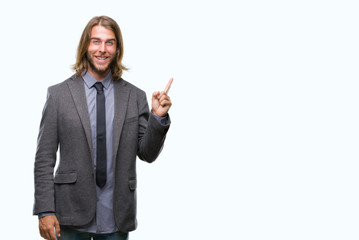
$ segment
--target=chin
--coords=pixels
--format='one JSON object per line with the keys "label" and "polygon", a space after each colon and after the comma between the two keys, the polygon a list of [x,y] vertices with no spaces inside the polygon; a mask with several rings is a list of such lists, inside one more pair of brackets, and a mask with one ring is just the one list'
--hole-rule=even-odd
{"label": "chin", "polygon": [[89,67],[95,72],[99,74],[103,74],[107,72],[110,68],[109,69],[109,65],[103,66],[99,66],[93,65]]}
{"label": "chin", "polygon": [[100,68],[96,67],[95,70],[100,73],[102,73],[106,72],[109,68],[108,67],[104,68]]}

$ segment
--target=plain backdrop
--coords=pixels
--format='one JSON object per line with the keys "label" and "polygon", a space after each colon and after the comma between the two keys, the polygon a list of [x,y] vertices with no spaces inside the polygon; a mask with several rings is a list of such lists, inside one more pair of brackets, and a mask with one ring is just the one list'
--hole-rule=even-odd
{"label": "plain backdrop", "polygon": [[61,82],[72,75],[71,65],[75,62],[76,49],[84,27],[93,16],[107,15],[116,20],[121,27],[124,39],[124,64],[131,69],[122,77],[146,91],[149,101],[153,91],[163,90],[170,77],[175,78],[170,93],[173,105],[170,111],[172,124],[162,153],[154,164],[138,161],[138,229],[129,235],[131,240],[234,239],[248,240],[267,239],[284,240],[291,239],[359,239],[359,173],[359,116],[358,112],[359,16],[359,1],[340,0],[259,0],[243,1],[239,0],[123,1],[68,1],[13,0],[0,2],[1,89],[0,148],[1,165],[0,172],[1,194],[0,211],[2,238],[13,239],[39,239],[37,216],[32,216],[33,194],[33,167],[37,135],[48,86]]}

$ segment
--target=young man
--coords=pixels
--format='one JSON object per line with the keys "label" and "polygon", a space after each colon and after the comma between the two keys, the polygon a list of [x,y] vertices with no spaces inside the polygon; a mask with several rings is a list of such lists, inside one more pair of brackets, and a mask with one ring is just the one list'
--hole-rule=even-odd
{"label": "young man", "polygon": [[[49,240],[64,239],[128,239],[128,232],[135,230],[137,226],[136,215],[136,156],[147,162],[153,162],[161,151],[170,123],[168,112],[172,104],[167,94],[173,79],[169,81],[164,91],[152,93],[152,111],[149,110],[145,92],[122,79],[122,72],[127,69],[122,65],[123,51],[123,42],[120,28],[114,20],[105,16],[92,18],[83,31],[78,48],[75,66],[76,74],[63,82],[49,88],[40,126],[35,162],[35,200],[33,213],[39,216],[39,229],[42,237]],[[58,166],[54,176],[57,148],[60,147],[60,157]]]}

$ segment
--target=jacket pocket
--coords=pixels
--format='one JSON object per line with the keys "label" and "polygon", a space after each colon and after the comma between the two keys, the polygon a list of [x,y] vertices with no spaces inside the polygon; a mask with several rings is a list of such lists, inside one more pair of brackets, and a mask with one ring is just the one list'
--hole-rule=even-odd
{"label": "jacket pocket", "polygon": [[126,118],[124,124],[125,124],[138,121],[138,117],[129,117],[131,118]]}
{"label": "jacket pocket", "polygon": [[62,184],[75,183],[77,180],[77,173],[75,172],[67,172],[69,173],[59,172],[61,173],[56,173],[54,179],[54,183],[58,184]]}
{"label": "jacket pocket", "polygon": [[134,180],[129,180],[129,188],[131,191],[135,191],[137,187],[137,180],[133,179]]}

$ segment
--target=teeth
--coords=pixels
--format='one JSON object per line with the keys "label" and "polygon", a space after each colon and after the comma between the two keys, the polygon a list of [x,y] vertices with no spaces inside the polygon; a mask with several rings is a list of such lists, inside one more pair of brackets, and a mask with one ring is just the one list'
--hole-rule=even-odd
{"label": "teeth", "polygon": [[97,59],[104,60],[108,57],[97,57]]}

